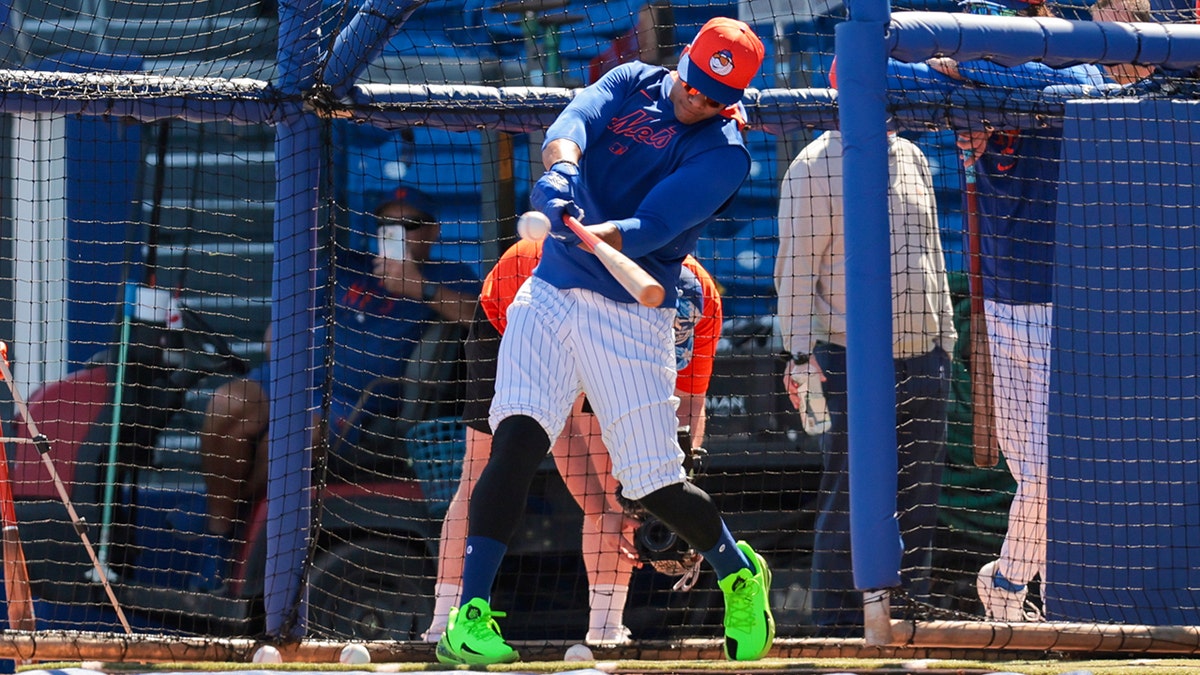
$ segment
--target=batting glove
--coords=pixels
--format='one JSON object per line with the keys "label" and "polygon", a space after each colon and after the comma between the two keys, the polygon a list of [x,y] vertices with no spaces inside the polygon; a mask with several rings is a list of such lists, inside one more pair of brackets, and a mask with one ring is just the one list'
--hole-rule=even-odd
{"label": "batting glove", "polygon": [[[534,185],[530,195],[530,202],[535,209],[546,212],[546,206],[553,200],[563,200],[569,202],[579,202],[582,190],[579,169],[575,164],[566,161],[553,164]],[[558,219],[552,216],[552,222]]]}
{"label": "batting glove", "polygon": [[549,236],[559,241],[567,247],[578,246],[582,240],[563,221],[563,213],[570,215],[578,219],[582,219],[583,211],[573,202],[560,199],[555,199],[540,209],[549,218],[551,225]]}

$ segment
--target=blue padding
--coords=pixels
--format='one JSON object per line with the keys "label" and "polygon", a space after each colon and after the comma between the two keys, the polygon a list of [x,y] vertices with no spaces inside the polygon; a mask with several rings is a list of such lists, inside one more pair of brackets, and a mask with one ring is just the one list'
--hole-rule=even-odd
{"label": "blue padding", "polygon": [[1157,100],[1070,103],[1064,127],[1064,160],[1059,191],[1049,435],[1050,441],[1047,581],[1043,589],[1048,618],[1071,621],[1163,625],[1200,625],[1200,566],[1196,547],[1200,538],[1200,467],[1195,442],[1200,436],[1200,338],[1200,194],[1195,188],[1200,176],[1194,152],[1180,151],[1180,145],[1200,136],[1200,103]]}
{"label": "blue padding", "polygon": [[770,89],[752,94],[754,105],[747,104],[754,127],[775,135],[783,135],[810,129],[837,129],[837,91],[830,89]]}
{"label": "blue padding", "polygon": [[[548,127],[571,99],[575,91],[563,88],[527,87],[493,87],[478,85],[365,85],[354,88],[350,96],[356,104],[367,106],[356,118],[387,128],[428,125],[443,129],[469,131],[485,127],[493,130],[520,133]],[[381,108],[396,107],[400,109],[385,110]]]}
{"label": "blue padding", "polygon": [[420,4],[419,0],[365,0],[362,5],[338,34],[330,51],[324,73],[324,82],[330,86],[335,97],[342,97],[354,80],[382,51],[386,43],[403,25]]}
{"label": "blue padding", "polygon": [[891,243],[888,209],[888,144],[886,136],[886,54],[882,36],[887,18],[887,4],[863,2],[855,8],[865,19],[842,22],[836,27],[836,51],[839,55],[840,117],[846,140],[844,154],[845,221],[853,230],[853,236],[845,236],[848,410],[861,412],[848,416],[851,548],[855,551],[871,551],[871,556],[853,556],[854,585],[861,591],[899,586],[902,545],[896,513],[898,496],[893,488],[898,470],[894,378],[879,375],[893,372],[891,324],[877,320],[892,314]]}
{"label": "blue padding", "polygon": [[[1200,50],[1176,43],[1174,49],[1171,44],[1179,39],[1200,40],[1200,25],[1134,24],[1102,23],[935,12],[905,12],[894,15],[887,39],[892,57],[905,62],[920,62],[935,56],[947,56],[962,62],[987,58],[1001,65],[1013,65],[1029,61],[1038,61],[1053,67],[1069,66],[1085,62],[1106,64],[1125,63],[1135,59],[1142,64],[1161,65],[1170,69],[1189,69],[1200,65]],[[998,54],[998,44],[1006,45],[1003,54]]]}

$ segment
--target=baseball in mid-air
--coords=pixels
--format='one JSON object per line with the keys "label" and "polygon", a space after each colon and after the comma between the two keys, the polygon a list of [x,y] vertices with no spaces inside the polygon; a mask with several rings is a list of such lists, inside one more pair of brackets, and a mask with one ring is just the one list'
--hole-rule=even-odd
{"label": "baseball in mid-air", "polygon": [[565,651],[564,661],[590,661],[594,660],[591,650],[585,644],[574,644]]}
{"label": "baseball in mid-air", "polygon": [[283,662],[282,656],[276,647],[269,645],[262,645],[253,654],[252,659],[252,663],[277,664]]}
{"label": "baseball in mid-air", "polygon": [[364,645],[356,643],[351,643],[344,646],[340,653],[339,658],[340,663],[347,665],[357,665],[371,663],[371,658],[369,652]]}
{"label": "baseball in mid-air", "polygon": [[521,239],[540,241],[544,240],[548,235],[551,228],[551,224],[549,218],[544,214],[538,211],[527,211],[520,216],[517,222],[517,233]]}

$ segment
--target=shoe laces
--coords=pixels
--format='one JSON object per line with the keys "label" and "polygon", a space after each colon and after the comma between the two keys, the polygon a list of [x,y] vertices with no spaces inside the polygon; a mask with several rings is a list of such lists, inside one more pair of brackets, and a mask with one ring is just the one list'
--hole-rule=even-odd
{"label": "shoe laces", "polygon": [[758,612],[757,601],[759,593],[759,585],[755,583],[747,570],[745,574],[739,573],[739,576],[735,579],[727,596],[725,621],[727,625],[738,628],[753,627],[758,619]]}
{"label": "shoe laces", "polygon": [[465,628],[473,639],[485,641],[495,639],[503,640],[498,623],[494,618],[503,618],[507,615],[503,612],[478,610],[479,614],[475,617],[467,616]]}

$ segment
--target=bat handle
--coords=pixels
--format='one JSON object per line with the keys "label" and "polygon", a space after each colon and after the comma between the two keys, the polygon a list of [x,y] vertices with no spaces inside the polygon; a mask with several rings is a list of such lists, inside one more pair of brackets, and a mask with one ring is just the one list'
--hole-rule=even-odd
{"label": "bat handle", "polygon": [[589,230],[576,218],[569,214],[563,213],[563,221],[581,240],[589,252],[593,252],[596,246],[602,241],[598,236]]}

